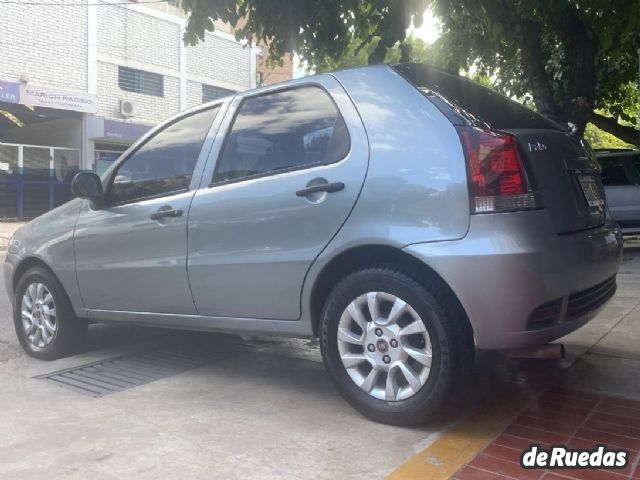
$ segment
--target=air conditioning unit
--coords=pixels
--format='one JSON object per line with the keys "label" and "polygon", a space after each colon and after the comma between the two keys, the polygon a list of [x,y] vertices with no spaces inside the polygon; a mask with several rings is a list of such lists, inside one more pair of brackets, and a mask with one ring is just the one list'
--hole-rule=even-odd
{"label": "air conditioning unit", "polygon": [[122,116],[126,117],[130,117],[134,116],[136,112],[136,108],[134,103],[128,100],[120,100],[119,107],[119,112]]}

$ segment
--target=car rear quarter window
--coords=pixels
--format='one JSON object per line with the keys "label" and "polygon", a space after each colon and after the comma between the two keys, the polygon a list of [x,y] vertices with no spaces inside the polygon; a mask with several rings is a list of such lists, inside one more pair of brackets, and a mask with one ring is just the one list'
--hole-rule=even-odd
{"label": "car rear quarter window", "polygon": [[436,68],[421,64],[401,64],[394,67],[397,72],[426,95],[447,117],[453,123],[457,125],[467,125],[486,126],[490,128],[502,130],[511,129],[538,129],[563,130],[560,126],[530,109],[492,90],[479,85],[463,77],[442,71]]}
{"label": "car rear quarter window", "polygon": [[221,183],[335,162],[345,157],[349,149],[349,135],[344,121],[333,101],[323,89],[313,86],[308,86],[279,91],[247,98],[241,103],[227,138],[214,173],[213,183]]}

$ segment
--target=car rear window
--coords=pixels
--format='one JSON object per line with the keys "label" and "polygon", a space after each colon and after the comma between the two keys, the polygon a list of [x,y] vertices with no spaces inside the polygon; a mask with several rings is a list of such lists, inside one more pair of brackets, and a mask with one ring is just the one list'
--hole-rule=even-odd
{"label": "car rear window", "polygon": [[602,169],[601,175],[602,181],[605,186],[622,186],[631,184],[624,167],[624,163],[621,159],[617,158],[615,159],[599,159]]}
{"label": "car rear window", "polygon": [[604,185],[623,185],[636,184],[640,183],[640,152],[630,150],[629,152],[603,151],[596,152],[596,156],[602,168],[602,179]]}
{"label": "car rear window", "polygon": [[635,168],[637,174],[640,178],[640,154],[632,154],[634,155],[629,155],[631,162]]}
{"label": "car rear window", "polygon": [[463,77],[445,72],[436,68],[421,64],[402,64],[394,66],[395,70],[420,90],[456,125],[466,124],[477,125],[485,124],[494,129],[542,129],[563,130],[558,124],[506,97],[492,90],[479,85]]}

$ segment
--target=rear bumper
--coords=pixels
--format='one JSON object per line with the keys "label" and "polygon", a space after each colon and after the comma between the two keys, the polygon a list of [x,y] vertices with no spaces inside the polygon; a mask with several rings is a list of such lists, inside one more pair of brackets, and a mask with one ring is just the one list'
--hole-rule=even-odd
{"label": "rear bumper", "polygon": [[[619,227],[613,224],[572,234],[558,235],[553,231],[546,211],[535,211],[504,214],[474,215],[471,219],[469,232],[464,239],[449,242],[411,244],[403,249],[418,258],[435,270],[448,284],[457,296],[470,319],[478,347],[484,349],[506,349],[538,346],[565,335],[587,323],[615,292],[615,278],[622,255],[622,239]],[[541,307],[546,307],[544,322],[533,322],[532,313]]]}

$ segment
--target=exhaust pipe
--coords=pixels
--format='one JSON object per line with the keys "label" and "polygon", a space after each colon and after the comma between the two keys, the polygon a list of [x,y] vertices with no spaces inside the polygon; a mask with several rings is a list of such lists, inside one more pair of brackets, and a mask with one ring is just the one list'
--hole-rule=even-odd
{"label": "exhaust pipe", "polygon": [[565,348],[563,344],[559,343],[554,343],[550,344],[546,344],[539,347],[506,350],[502,350],[500,353],[511,358],[532,359],[557,360],[561,360],[565,358]]}

